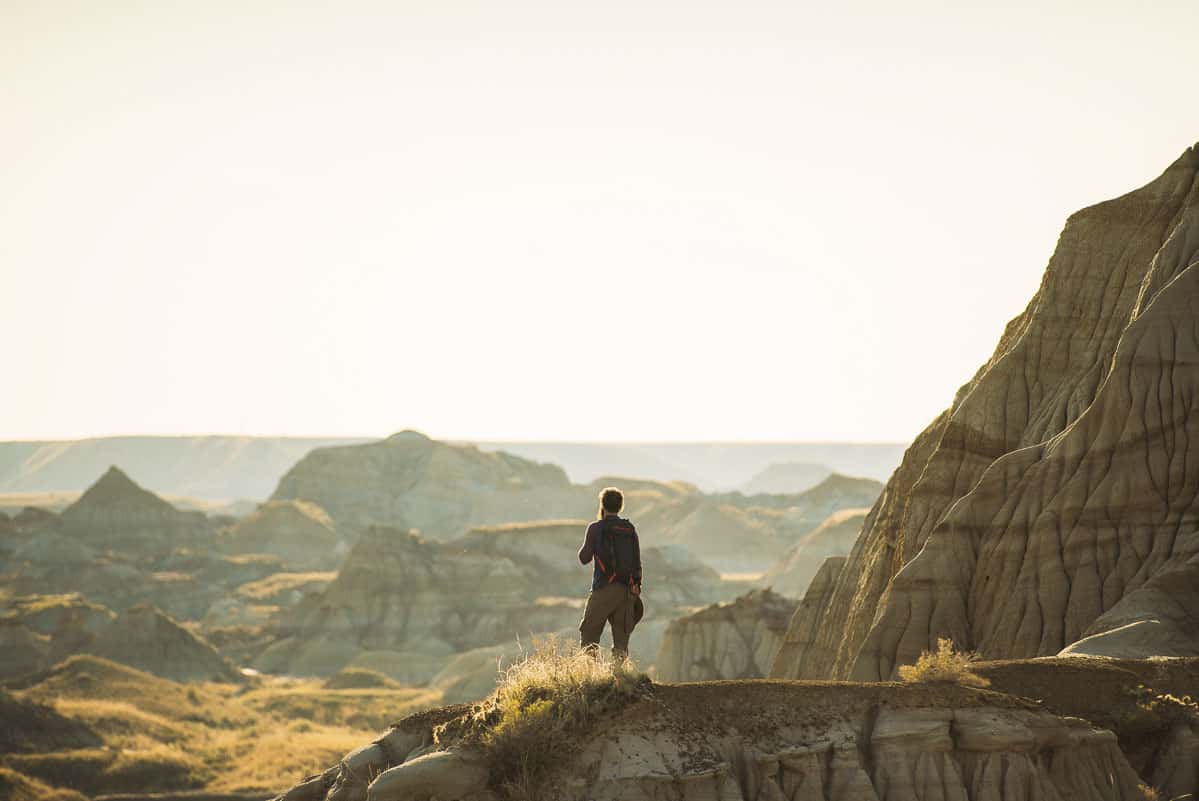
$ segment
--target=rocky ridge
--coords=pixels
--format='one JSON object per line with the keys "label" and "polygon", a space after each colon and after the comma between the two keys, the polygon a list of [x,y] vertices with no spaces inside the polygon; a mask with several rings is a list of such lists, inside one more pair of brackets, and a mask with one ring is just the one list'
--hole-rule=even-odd
{"label": "rocky ridge", "polygon": [[[950,685],[838,684],[742,681],[653,686],[651,696],[578,733],[580,743],[543,782],[562,801],[627,801],[670,798],[685,801],[875,800],[984,799],[1018,801],[1084,798],[1141,801],[1140,778],[1121,750],[1116,735],[1082,719],[1060,716],[1016,697]],[[337,766],[311,778],[281,796],[282,801],[404,801],[421,798],[491,801],[505,796],[489,785],[488,754],[455,739],[453,721],[469,713],[469,708],[453,707],[408,718],[376,741],[350,753]]]}

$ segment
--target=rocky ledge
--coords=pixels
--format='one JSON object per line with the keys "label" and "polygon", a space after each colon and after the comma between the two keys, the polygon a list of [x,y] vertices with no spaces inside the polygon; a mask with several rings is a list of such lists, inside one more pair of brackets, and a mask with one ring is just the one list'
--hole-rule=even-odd
{"label": "rocky ledge", "polygon": [[[834,682],[735,681],[654,686],[649,695],[583,731],[569,753],[542,782],[537,796],[568,801],[661,801],[803,801],[987,799],[993,801],[1044,799],[1141,799],[1140,779],[1122,753],[1115,734],[1081,719],[1056,715],[1029,701],[1005,694],[950,685],[857,684]],[[454,741],[454,722],[470,709],[455,706],[405,719],[377,741],[347,755],[339,764],[281,795],[281,801],[452,801],[489,801],[506,797],[489,784],[488,752]]]}

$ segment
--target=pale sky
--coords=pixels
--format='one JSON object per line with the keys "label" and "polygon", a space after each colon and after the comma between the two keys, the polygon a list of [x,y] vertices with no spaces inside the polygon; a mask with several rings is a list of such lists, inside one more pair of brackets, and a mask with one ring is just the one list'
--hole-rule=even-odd
{"label": "pale sky", "polygon": [[1034,292],[1067,214],[1149,182],[1198,137],[1199,3],[1080,0],[981,5],[964,2],[572,2],[69,2],[0,0],[0,331],[5,367],[0,393],[0,438],[55,438],[144,433],[383,435],[408,427],[451,438],[618,440],[909,440],[948,403]]}

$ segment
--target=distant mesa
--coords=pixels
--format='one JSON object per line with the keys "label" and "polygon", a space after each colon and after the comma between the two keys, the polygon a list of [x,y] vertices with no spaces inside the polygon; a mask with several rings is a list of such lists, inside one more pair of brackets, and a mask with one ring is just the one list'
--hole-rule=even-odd
{"label": "distant mesa", "polygon": [[1177,604],[1192,597],[1182,581],[1199,549],[1199,447],[1199,421],[1191,399],[1199,396],[1199,146],[1190,148],[1155,181],[1129,194],[1079,211],[1068,218],[1039,289],[1025,310],[1009,323],[990,358],[908,450],[864,526],[860,541],[830,587],[812,583],[773,675],[783,677],[885,680],[944,637],[990,658],[1024,658],[1079,653],[1134,655],[1195,653],[1199,627]]}
{"label": "distant mesa", "polygon": [[763,494],[792,494],[802,492],[813,487],[832,474],[833,470],[825,465],[801,462],[772,463],[740,487],[741,492],[748,495]]}

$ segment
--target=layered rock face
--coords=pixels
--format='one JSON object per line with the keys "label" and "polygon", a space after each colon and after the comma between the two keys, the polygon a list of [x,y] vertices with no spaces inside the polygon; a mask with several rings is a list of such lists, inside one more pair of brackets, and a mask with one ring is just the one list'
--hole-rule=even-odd
{"label": "layered rock face", "polygon": [[282,477],[272,500],[305,500],[318,504],[341,526],[350,532],[372,524],[417,529],[426,537],[443,539],[464,534],[471,526],[574,516],[595,501],[586,490],[572,485],[560,467],[534,462],[502,452],[483,452],[473,446],[437,442],[416,432],[405,431],[380,442],[312,450]]}
{"label": "layered rock face", "polygon": [[860,532],[869,509],[845,509],[833,514],[814,530],[805,536],[785,555],[768,569],[758,582],[759,586],[770,587],[780,594],[795,598],[803,597],[816,574],[829,557],[848,556]]}
{"label": "layered rock face", "polygon": [[[639,702],[581,735],[578,749],[543,783],[562,801],[632,801],[636,799],[674,799],[678,801],[880,801],[907,801],[989,799],[996,801],[1056,801],[1082,798],[1140,801],[1139,778],[1121,752],[1113,734],[1076,718],[1059,717],[1011,697],[948,686],[932,689],[909,686],[840,686],[834,696],[826,686],[755,682],[654,686],[651,700]],[[406,719],[379,740],[347,755],[341,763],[281,796],[284,801],[400,801],[419,798],[478,800],[498,797],[488,785],[487,753],[458,746],[438,725],[464,712],[460,707]]]}
{"label": "layered rock face", "polygon": [[[944,636],[993,658],[1048,656],[1097,631],[1104,615],[1162,573],[1182,567],[1199,551],[1199,506],[1196,495],[1199,450],[1187,446],[1199,433],[1199,416],[1191,413],[1199,383],[1199,149],[1192,148],[1153,183],[1122,197],[1082,210],[1068,220],[1039,290],[1025,311],[1008,325],[993,356],[910,448],[866,521],[860,539],[819,609],[803,606],[792,629],[816,633],[775,675],[885,679]],[[1132,617],[1152,620],[1168,612],[1148,607]],[[1108,622],[1128,621],[1132,600]]]}
{"label": "layered rock face", "polygon": [[668,682],[752,678],[764,678],[798,603],[766,589],[752,592],[729,603],[713,605],[689,616],[673,620],[668,626],[654,663],[659,680]]}
{"label": "layered rock face", "polygon": [[538,593],[531,592],[532,573],[505,557],[476,550],[466,551],[393,528],[372,527],[363,532],[333,583],[310,603],[302,604],[277,630],[284,639],[258,662],[263,669],[325,675],[334,673],[363,651],[409,654],[408,662],[429,662],[425,681],[450,654],[536,631],[552,631],[563,627],[578,612],[554,603],[537,604]]}

